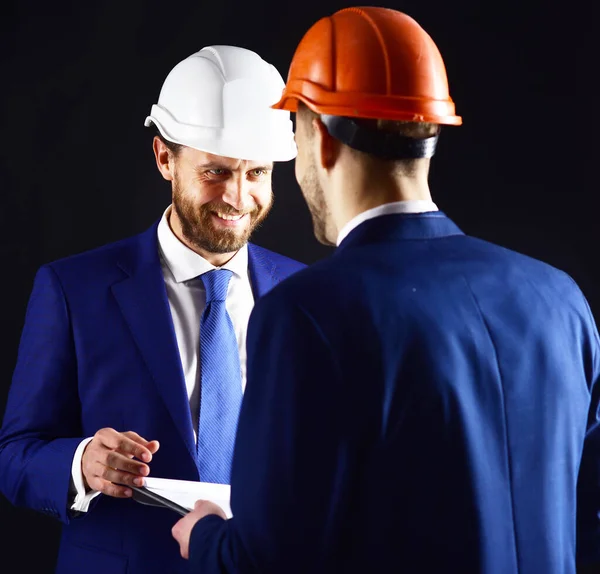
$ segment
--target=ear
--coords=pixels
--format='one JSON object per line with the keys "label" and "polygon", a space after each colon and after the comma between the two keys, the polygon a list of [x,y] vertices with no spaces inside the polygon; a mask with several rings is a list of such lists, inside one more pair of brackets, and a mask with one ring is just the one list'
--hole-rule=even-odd
{"label": "ear", "polygon": [[324,169],[328,170],[333,167],[340,153],[341,147],[341,143],[335,138],[330,135],[326,127],[321,120],[317,118],[313,118],[311,127],[313,130],[316,143],[317,158]]}
{"label": "ear", "polygon": [[153,140],[153,149],[157,166],[164,179],[171,181],[174,179],[174,168],[172,155],[161,139],[156,135]]}

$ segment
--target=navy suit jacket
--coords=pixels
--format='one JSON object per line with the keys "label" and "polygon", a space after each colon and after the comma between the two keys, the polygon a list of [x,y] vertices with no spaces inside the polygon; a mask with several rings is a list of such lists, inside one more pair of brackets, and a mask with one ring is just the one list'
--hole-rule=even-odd
{"label": "navy suit jacket", "polygon": [[[148,439],[159,439],[161,446],[150,465],[152,476],[190,480],[199,480],[195,459],[195,442],[184,378],[160,264],[156,224],[138,236],[42,266],[37,273],[28,306],[17,362],[0,433],[0,490],[14,504],[50,514],[64,523],[56,572],[62,574],[100,574],[175,573],[187,571],[187,563],[180,556],[178,546],[169,532],[179,516],[170,510],[145,506],[130,500],[100,496],[93,500],[91,510],[73,519],[68,511],[71,468],[74,453],[80,441],[106,426],[121,431],[133,430]],[[249,248],[249,271],[256,300],[280,281],[305,265],[251,244]]]}
{"label": "navy suit jacket", "polygon": [[[213,515],[198,521],[191,534],[191,570],[200,574],[233,573],[290,574],[402,573],[413,574],[574,574],[577,543],[581,561],[598,559],[600,545],[599,526],[598,385],[600,358],[598,333],[585,297],[570,277],[545,263],[466,235],[441,212],[416,215],[388,215],[366,221],[351,232],[332,255],[281,283],[254,307],[248,331],[248,380],[241,410],[231,479],[233,519],[225,521]],[[579,516],[576,511],[579,480]]]}

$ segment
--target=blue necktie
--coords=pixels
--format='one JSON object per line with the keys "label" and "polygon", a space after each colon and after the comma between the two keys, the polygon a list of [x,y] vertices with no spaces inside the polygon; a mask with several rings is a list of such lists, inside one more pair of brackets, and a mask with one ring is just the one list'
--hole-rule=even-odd
{"label": "blue necktie", "polygon": [[229,484],[231,462],[242,395],[239,351],[233,326],[225,305],[228,284],[233,273],[225,269],[216,269],[201,275],[206,291],[206,305],[201,318],[200,327],[200,353],[201,387],[197,447],[198,466],[200,474],[200,480],[206,482]]}

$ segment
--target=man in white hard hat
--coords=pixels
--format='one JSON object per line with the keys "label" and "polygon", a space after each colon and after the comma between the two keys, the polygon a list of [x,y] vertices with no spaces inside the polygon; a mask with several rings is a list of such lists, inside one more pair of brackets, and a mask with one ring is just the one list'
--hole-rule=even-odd
{"label": "man in white hard hat", "polygon": [[155,224],[138,236],[42,266],[35,277],[0,438],[0,490],[15,504],[48,514],[64,523],[56,573],[184,573],[187,566],[169,532],[177,516],[172,511],[133,502],[131,486],[139,485],[150,472],[156,477],[227,484],[241,398],[245,387],[245,342],[247,322],[255,300],[305,265],[248,242],[253,230],[266,216],[272,204],[271,174],[274,162],[291,160],[297,155],[289,112],[270,108],[281,95],[285,83],[276,69],[252,51],[232,46],[208,46],[181,61],[169,73],[144,125],[158,129],[152,144],[159,172],[172,186],[172,202]]}

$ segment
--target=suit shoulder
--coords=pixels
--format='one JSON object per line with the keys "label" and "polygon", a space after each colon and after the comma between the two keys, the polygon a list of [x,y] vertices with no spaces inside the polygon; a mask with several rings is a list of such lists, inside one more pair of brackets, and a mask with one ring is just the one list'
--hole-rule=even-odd
{"label": "suit shoulder", "polygon": [[464,236],[472,245],[477,246],[488,254],[500,260],[503,260],[513,266],[518,266],[533,272],[544,274],[558,281],[563,281],[577,287],[577,285],[572,277],[565,271],[547,262],[507,247],[502,246],[485,240],[469,236]]}
{"label": "suit shoulder", "polygon": [[117,254],[129,248],[135,241],[135,237],[131,237],[112,242],[93,248],[74,254],[51,261],[45,264],[44,267],[51,267],[58,272],[70,269],[87,267],[88,265],[95,266],[105,260],[113,260]]}
{"label": "suit shoulder", "polygon": [[140,249],[153,252],[158,258],[156,229],[156,225],[140,233],[71,255],[51,261],[42,265],[38,271],[50,270],[63,280],[74,281],[78,284],[97,281],[101,277],[111,277],[117,268],[115,263],[121,260],[128,260],[141,254]]}
{"label": "suit shoulder", "polygon": [[570,274],[550,263],[512,249],[481,239],[469,236],[462,236],[466,247],[464,254],[459,252],[458,257],[465,257],[467,261],[477,263],[469,268],[474,273],[486,271],[501,279],[504,285],[511,285],[518,289],[534,288],[537,292],[563,303],[569,301],[578,307],[582,302],[588,307],[587,300],[580,286]]}

